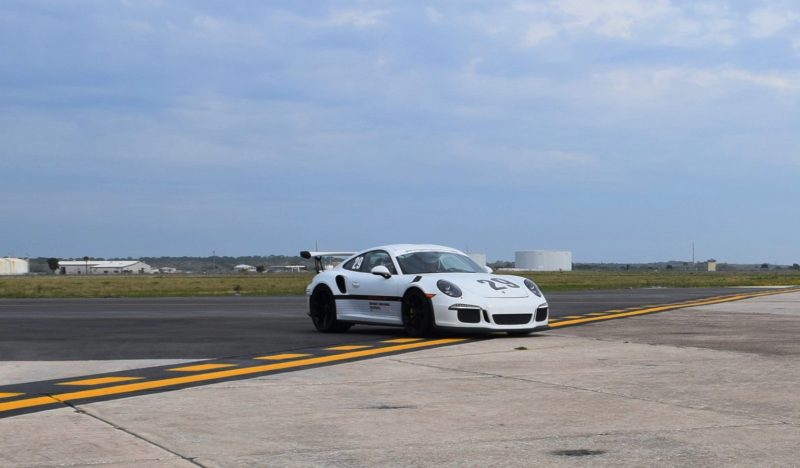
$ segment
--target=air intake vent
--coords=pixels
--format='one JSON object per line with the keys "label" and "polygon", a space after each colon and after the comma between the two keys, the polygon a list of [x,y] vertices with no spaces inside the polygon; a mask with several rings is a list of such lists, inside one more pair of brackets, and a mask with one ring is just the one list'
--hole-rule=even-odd
{"label": "air intake vent", "polygon": [[335,279],[337,286],[339,290],[342,294],[346,294],[347,291],[346,288],[345,278],[340,275],[335,278]]}
{"label": "air intake vent", "polygon": [[480,309],[459,309],[457,315],[459,321],[465,323],[480,323]]}
{"label": "air intake vent", "polygon": [[496,313],[493,317],[495,323],[501,325],[517,325],[526,324],[530,322],[533,314],[503,314],[497,315]]}
{"label": "air intake vent", "polygon": [[536,316],[535,321],[540,322],[546,320],[548,317],[548,307],[546,306],[542,306],[536,310]]}

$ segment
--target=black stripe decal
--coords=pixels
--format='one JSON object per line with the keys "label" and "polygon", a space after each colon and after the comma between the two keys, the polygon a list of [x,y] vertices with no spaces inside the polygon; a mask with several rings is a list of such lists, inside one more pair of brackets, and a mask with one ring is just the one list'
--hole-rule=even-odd
{"label": "black stripe decal", "polygon": [[380,301],[395,301],[399,302],[402,301],[402,297],[390,296],[380,296],[358,295],[336,295],[334,299],[341,300],[357,300]]}

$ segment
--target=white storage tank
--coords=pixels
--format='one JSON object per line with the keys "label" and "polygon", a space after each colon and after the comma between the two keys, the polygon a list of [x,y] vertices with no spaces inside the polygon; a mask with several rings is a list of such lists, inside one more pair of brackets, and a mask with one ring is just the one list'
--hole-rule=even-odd
{"label": "white storage tank", "polygon": [[571,251],[530,250],[532,251],[517,251],[515,254],[515,268],[520,270],[541,271],[572,271],[572,255]]}
{"label": "white storage tank", "polygon": [[29,263],[27,260],[15,258],[0,258],[0,276],[17,275],[29,274]]}

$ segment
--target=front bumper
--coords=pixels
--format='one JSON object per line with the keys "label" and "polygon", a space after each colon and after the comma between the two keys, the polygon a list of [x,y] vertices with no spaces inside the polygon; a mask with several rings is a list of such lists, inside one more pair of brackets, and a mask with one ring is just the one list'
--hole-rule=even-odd
{"label": "front bumper", "polygon": [[541,332],[550,330],[549,324],[547,325],[531,328],[516,328],[512,329],[506,328],[503,329],[478,327],[469,327],[457,326],[459,327],[441,326],[437,325],[435,329],[445,332],[454,333],[456,334],[460,332],[463,333],[467,332],[471,333],[480,334],[486,333],[487,334],[507,331],[511,331],[519,333],[528,333]]}
{"label": "front bumper", "polygon": [[470,301],[466,298],[454,300],[437,295],[432,299],[436,328],[449,329],[467,329],[475,331],[530,331],[548,328],[549,312],[547,303],[526,298],[495,299],[479,301]]}

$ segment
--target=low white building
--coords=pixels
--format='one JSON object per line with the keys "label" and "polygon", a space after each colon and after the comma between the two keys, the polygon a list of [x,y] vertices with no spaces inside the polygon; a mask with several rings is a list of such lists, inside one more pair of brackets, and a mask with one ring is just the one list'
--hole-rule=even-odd
{"label": "low white building", "polygon": [[148,274],[153,273],[154,269],[144,262],[138,261],[105,261],[99,263],[92,268],[92,274]]}
{"label": "low white building", "polygon": [[149,274],[154,272],[154,269],[147,264],[137,260],[108,261],[102,260],[90,260],[86,261],[80,260],[72,261],[59,261],[59,270],[60,274],[69,275],[80,275],[84,274],[103,275],[126,274]]}
{"label": "low white building", "polygon": [[20,275],[29,274],[29,261],[24,259],[5,257],[7,258],[0,258],[0,276]]}
{"label": "low white building", "polygon": [[267,271],[271,273],[292,272],[299,272],[306,271],[307,267],[304,265],[277,265],[275,266],[270,266]]}
{"label": "low white building", "polygon": [[234,268],[235,271],[240,272],[255,272],[257,271],[256,267],[249,265],[243,264],[239,264],[241,265],[236,265]]}
{"label": "low white building", "polygon": [[468,253],[467,255],[475,261],[479,265],[484,267],[487,266],[487,258],[485,253]]}
{"label": "low white building", "polygon": [[566,251],[530,250],[532,251],[517,251],[515,254],[515,269],[527,271],[572,271],[572,251]]}

